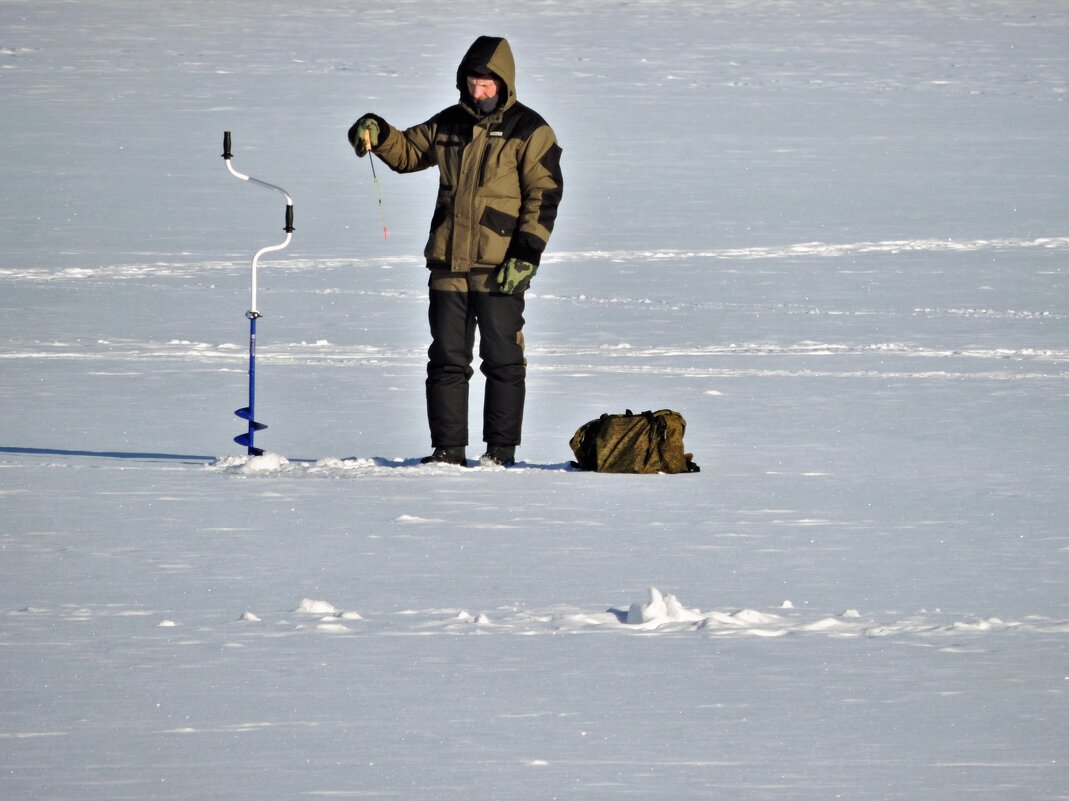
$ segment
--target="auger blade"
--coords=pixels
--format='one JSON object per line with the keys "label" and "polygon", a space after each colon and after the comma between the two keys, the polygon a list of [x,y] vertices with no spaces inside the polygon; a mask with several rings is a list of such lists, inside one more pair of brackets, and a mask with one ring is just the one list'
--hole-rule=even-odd
{"label": "auger blade", "polygon": [[264,450],[252,445],[250,436],[247,434],[242,434],[234,438],[234,441],[238,444],[247,448],[248,450],[248,454],[254,456],[260,456],[264,454]]}
{"label": "auger blade", "polygon": [[253,421],[249,407],[242,407],[234,412],[235,415],[241,418],[249,421],[249,424],[253,431],[258,431],[266,429],[268,425]]}

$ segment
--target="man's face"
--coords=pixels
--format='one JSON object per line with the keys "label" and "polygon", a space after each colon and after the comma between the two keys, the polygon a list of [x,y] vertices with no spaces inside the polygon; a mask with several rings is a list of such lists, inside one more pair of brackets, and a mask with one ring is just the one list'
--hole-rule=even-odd
{"label": "man's face", "polygon": [[496,81],[492,78],[488,77],[484,77],[468,76],[466,80],[469,93],[475,101],[489,100],[497,96],[498,88]]}

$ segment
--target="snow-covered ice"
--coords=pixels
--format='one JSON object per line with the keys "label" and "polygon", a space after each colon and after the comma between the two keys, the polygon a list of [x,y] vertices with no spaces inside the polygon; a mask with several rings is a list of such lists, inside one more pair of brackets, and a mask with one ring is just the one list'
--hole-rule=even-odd
{"label": "snow-covered ice", "polygon": [[[339,3],[0,0],[0,227],[0,799],[368,798],[518,801],[533,799],[1069,799],[1069,592],[1069,464],[1069,160],[1069,9],[1056,3],[589,0],[497,4]],[[520,97],[550,119],[564,148],[565,196],[556,233],[528,300],[529,405],[517,467],[470,466],[424,465],[425,278],[420,258],[437,177],[378,171],[391,238],[384,242],[369,166],[343,142],[348,125],[365,110],[410,125],[451,102],[456,60],[480,33],[509,35],[517,55]],[[678,408],[701,474],[603,477],[573,470],[567,440],[579,425],[607,410]],[[219,157],[223,130],[233,131],[235,168],[285,187],[296,203],[294,243],[260,263],[257,408],[264,456],[248,457],[234,442],[247,392],[249,258],[282,229],[282,202],[229,178]]]}

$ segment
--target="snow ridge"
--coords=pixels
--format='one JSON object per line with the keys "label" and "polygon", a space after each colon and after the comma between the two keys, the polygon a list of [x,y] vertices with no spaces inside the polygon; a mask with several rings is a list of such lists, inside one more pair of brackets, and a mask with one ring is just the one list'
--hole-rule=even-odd
{"label": "snow ridge", "polygon": [[[231,639],[236,636],[231,626],[242,625],[243,637],[278,636],[302,633],[361,636],[497,634],[523,636],[566,634],[613,634],[617,635],[781,638],[785,637],[884,638],[961,652],[982,647],[984,638],[995,636],[1044,636],[1069,634],[1069,622],[1033,613],[1021,620],[946,614],[940,610],[921,610],[905,616],[893,611],[863,613],[852,607],[836,613],[798,609],[788,600],[766,610],[743,608],[704,611],[684,605],[675,595],[650,586],[645,600],[632,603],[628,608],[588,609],[563,605],[533,610],[514,605],[475,611],[460,606],[371,612],[346,609],[324,599],[305,597],[287,611],[236,611],[222,627],[216,634]],[[120,626],[153,627],[186,639],[189,628],[208,633],[214,624],[183,619],[179,610],[157,611],[96,604],[70,604],[59,607],[25,607],[0,614],[14,627],[48,620],[52,626],[109,620]]]}
{"label": "snow ridge", "polygon": [[[778,246],[760,246],[687,250],[666,248],[646,249],[561,251],[548,254],[543,261],[547,264],[599,260],[622,262],[676,261],[701,259],[716,260],[777,260],[804,257],[832,258],[855,255],[881,254],[1007,251],[1022,249],[1069,250],[1069,236],[1046,237],[961,240],[915,239],[834,243],[816,241]],[[51,283],[89,281],[127,281],[150,278],[204,277],[205,273],[222,273],[245,272],[248,268],[247,260],[211,260],[207,261],[158,261],[150,263],[89,266],[62,268],[0,267],[0,282]],[[355,269],[362,268],[388,269],[398,265],[419,266],[423,260],[410,256],[385,258],[346,258],[330,257],[319,259],[295,258],[271,260],[270,271],[280,273],[299,273],[335,268]],[[422,292],[401,292],[407,296],[422,297]]]}
{"label": "snow ridge", "polygon": [[304,598],[293,612],[299,617],[295,623],[289,616],[245,612],[239,619],[274,629],[366,636],[412,634],[428,635],[499,634],[526,635],[600,633],[682,635],[773,638],[816,635],[838,638],[898,638],[929,641],[935,646],[955,642],[947,647],[960,647],[960,637],[1008,634],[1017,636],[1069,634],[1069,622],[1032,614],[1024,620],[947,616],[939,610],[923,610],[903,618],[892,612],[864,614],[853,608],[833,614],[798,611],[790,601],[783,601],[773,612],[747,608],[704,612],[684,605],[674,595],[650,586],[646,600],[633,602],[628,609],[586,610],[567,606],[532,610],[514,606],[474,612],[461,607],[404,610],[387,613],[364,613],[343,610],[328,601]]}
{"label": "snow ridge", "polygon": [[[840,342],[801,341],[792,343],[744,342],[675,346],[644,346],[621,343],[611,346],[531,346],[527,352],[540,359],[530,369],[549,371],[577,369],[576,364],[554,365],[552,358],[578,357],[597,358],[598,364],[582,364],[583,369],[616,372],[634,371],[736,376],[741,375],[789,374],[793,371],[759,371],[752,368],[723,367],[714,370],[691,363],[680,365],[664,362],[665,357],[695,359],[731,356],[852,357],[876,354],[887,358],[965,359],[972,363],[1028,362],[1035,365],[1069,363],[1069,348],[968,347],[959,349],[935,348],[907,342],[881,342],[852,344]],[[13,344],[0,352],[0,361],[55,361],[133,363],[168,361],[216,365],[243,371],[248,361],[247,347],[236,343],[216,344],[175,339],[165,343],[110,340],[90,341],[62,341]],[[424,348],[387,348],[357,345],[340,345],[324,340],[313,342],[274,343],[258,346],[257,357],[260,363],[345,366],[422,365],[426,359]],[[912,370],[849,371],[850,375],[910,376]],[[959,375],[999,378],[1002,371],[978,373],[960,371]],[[1042,377],[1014,371],[1014,378]],[[643,358],[655,361],[650,364],[639,364]],[[843,371],[832,371],[823,374],[838,375]],[[987,316],[1011,314],[991,312]]]}

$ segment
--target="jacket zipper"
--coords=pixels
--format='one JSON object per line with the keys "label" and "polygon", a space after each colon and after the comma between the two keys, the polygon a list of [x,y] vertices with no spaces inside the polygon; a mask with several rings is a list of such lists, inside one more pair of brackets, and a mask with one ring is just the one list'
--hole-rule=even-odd
{"label": "jacket zipper", "polygon": [[486,129],[477,125],[473,127],[472,142],[469,146],[474,148],[477,134],[481,129],[482,135],[477,153],[473,148],[472,155],[472,164],[478,164],[479,168],[470,191],[470,202],[471,218],[469,222],[469,238],[468,255],[469,269],[477,263],[480,221],[476,217],[476,203],[479,191],[483,182],[488,138]]}

